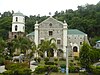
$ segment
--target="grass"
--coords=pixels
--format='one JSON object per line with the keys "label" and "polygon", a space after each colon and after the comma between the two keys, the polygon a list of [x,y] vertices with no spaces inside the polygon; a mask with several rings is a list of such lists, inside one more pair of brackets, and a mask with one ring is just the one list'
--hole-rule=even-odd
{"label": "grass", "polygon": [[[60,73],[62,72],[55,73],[53,72],[48,75],[66,75],[66,73]],[[63,61],[56,61],[52,60],[53,62],[57,62],[59,64],[57,65],[66,64],[66,61],[62,60]],[[43,65],[41,66],[45,65],[45,61],[43,60],[42,59],[38,66],[40,66]],[[73,73],[68,74],[71,75],[83,75],[85,74]],[[33,74],[36,75],[45,75],[45,73],[41,74]],[[70,62],[71,62],[71,61],[70,60]]]}
{"label": "grass", "polygon": [[[58,72],[60,73],[51,73],[48,75],[66,75],[66,73],[62,73]],[[79,73],[71,73],[68,75],[79,75]],[[45,75],[45,73],[41,74],[34,74],[37,75]],[[80,75],[81,75],[81,74],[80,73]]]}
{"label": "grass", "polygon": [[[59,65],[62,64],[66,64],[66,61],[57,61],[57,62]],[[46,65],[44,63],[46,62],[44,60],[40,60],[42,61],[38,64],[41,65]]]}

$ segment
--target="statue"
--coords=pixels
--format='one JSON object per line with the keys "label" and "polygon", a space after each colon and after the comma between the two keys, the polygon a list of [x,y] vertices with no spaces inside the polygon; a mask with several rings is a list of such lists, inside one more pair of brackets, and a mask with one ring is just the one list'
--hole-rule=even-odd
{"label": "statue", "polygon": [[14,62],[15,60],[19,60],[19,63],[23,62],[24,56],[24,54],[20,54],[19,56],[14,56],[12,61]]}

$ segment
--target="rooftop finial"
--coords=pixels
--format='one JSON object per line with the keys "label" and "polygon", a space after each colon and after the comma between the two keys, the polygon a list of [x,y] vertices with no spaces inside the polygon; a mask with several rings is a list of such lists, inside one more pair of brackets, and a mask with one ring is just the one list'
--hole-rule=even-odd
{"label": "rooftop finial", "polygon": [[49,12],[49,16],[52,17],[51,14],[51,12]]}

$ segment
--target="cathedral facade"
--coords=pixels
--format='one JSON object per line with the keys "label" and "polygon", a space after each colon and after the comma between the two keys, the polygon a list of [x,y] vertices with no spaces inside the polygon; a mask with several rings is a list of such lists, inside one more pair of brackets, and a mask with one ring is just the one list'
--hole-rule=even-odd
{"label": "cathedral facade", "polygon": [[[48,39],[54,38],[56,41],[57,47],[60,51],[60,49],[63,50],[63,55],[59,54],[58,54],[57,50],[53,50],[54,55],[52,56],[56,57],[60,55],[61,56],[66,57],[66,50],[68,50],[69,57],[72,57],[79,56],[79,52],[82,45],[84,41],[88,42],[87,36],[88,35],[76,29],[68,29],[68,26],[66,22],[65,21],[63,22],[57,20],[52,17],[50,17],[48,18],[42,22],[40,23],[36,22],[35,27],[35,31],[27,35],[26,36],[28,37],[36,43],[36,45],[40,44],[43,40]],[[45,56],[47,56],[47,52],[45,52]]]}

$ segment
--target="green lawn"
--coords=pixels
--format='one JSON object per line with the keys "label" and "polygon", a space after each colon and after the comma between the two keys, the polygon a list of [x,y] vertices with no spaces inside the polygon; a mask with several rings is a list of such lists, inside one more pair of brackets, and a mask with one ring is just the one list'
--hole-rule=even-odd
{"label": "green lawn", "polygon": [[[60,73],[62,72],[55,73],[53,72],[48,75],[66,75],[66,73]],[[66,64],[66,61],[57,61],[57,62],[59,65],[64,64]],[[40,60],[42,61],[39,63],[40,66],[43,65],[41,66],[45,65],[45,61],[44,60]],[[85,74],[73,73],[68,74],[71,75],[83,75]],[[33,74],[36,75],[45,75],[45,73],[41,74]]]}
{"label": "green lawn", "polygon": [[[66,73],[50,73],[52,74],[48,74],[51,75],[66,75]],[[79,75],[79,73],[71,73],[68,75]],[[46,75],[44,74],[34,74],[37,75]],[[80,73],[80,75],[81,75],[81,74]]]}
{"label": "green lawn", "polygon": [[[66,73],[52,73],[49,75],[66,75]],[[75,74],[71,73],[68,75],[80,75],[77,73],[73,73]]]}

